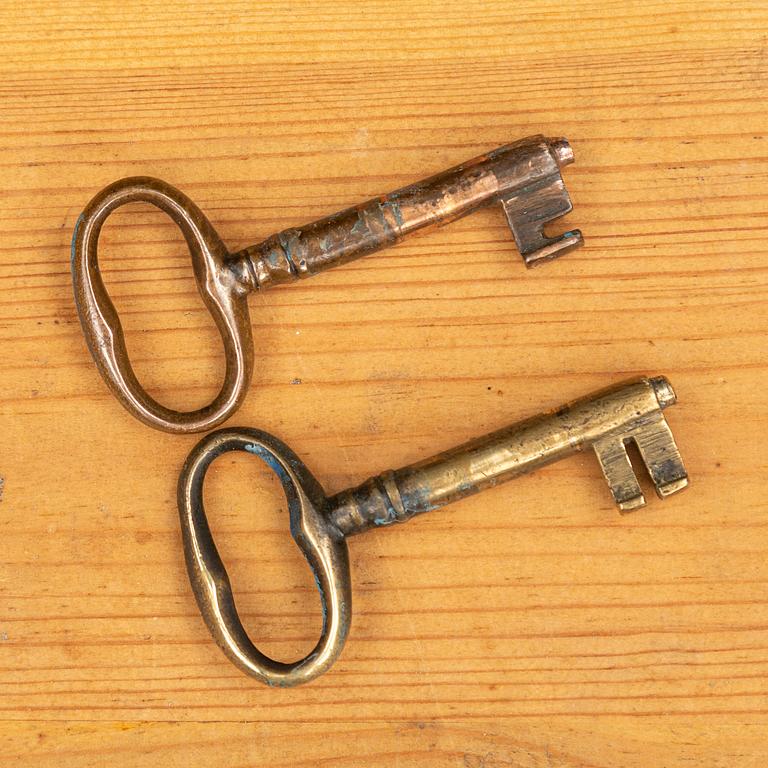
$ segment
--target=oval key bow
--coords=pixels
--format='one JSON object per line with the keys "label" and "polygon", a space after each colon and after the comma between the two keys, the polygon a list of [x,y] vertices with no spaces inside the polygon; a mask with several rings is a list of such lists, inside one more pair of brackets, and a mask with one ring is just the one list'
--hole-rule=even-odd
{"label": "oval key bow", "polygon": [[[270,685],[285,687],[305,683],[324,673],[334,662],[343,648],[349,629],[351,614],[351,584],[347,546],[343,535],[327,517],[327,500],[321,487],[300,459],[283,443],[269,434],[253,429],[221,430],[206,437],[188,457],[179,480],[178,499],[187,570],[199,608],[214,639],[234,664],[248,674]],[[306,657],[294,663],[282,663],[267,657],[254,646],[244,629],[237,612],[229,579],[214,542],[204,509],[202,491],[204,477],[212,461],[223,453],[241,449],[259,457],[277,474],[287,498],[291,534],[310,565],[319,589],[323,612],[323,625],[320,638],[315,647]]]}
{"label": "oval key bow", "polygon": [[[198,207],[180,191],[160,180],[147,177],[134,177],[121,180],[104,189],[92,200],[79,219],[73,236],[72,267],[76,302],[87,344],[102,376],[118,399],[135,416],[148,425],[173,432],[189,432],[202,431],[219,423],[238,407],[246,393],[252,370],[253,350],[250,321],[245,290],[236,280],[228,252],[212,225]],[[97,259],[97,248],[100,231],[108,215],[120,206],[136,200],[151,203],[169,215],[181,229],[189,248],[195,277],[202,297],[213,317],[223,340],[226,363],[224,382],[218,395],[212,403],[196,411],[182,412],[170,409],[157,402],[141,386],[131,366],[119,317],[102,280]]]}

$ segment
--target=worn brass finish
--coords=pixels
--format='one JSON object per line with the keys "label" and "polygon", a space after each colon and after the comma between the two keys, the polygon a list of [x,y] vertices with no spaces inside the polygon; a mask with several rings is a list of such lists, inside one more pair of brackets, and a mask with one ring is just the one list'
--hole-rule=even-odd
{"label": "worn brass finish", "polygon": [[[553,238],[544,234],[544,225],[570,211],[572,206],[559,169],[574,160],[568,141],[535,136],[510,144],[425,180],[299,228],[284,230],[251,247],[230,254],[202,211],[180,191],[158,179],[139,177],[122,179],[102,190],[91,200],[76,224],[72,245],[72,267],[75,298],[85,338],[100,373],[121,404],[145,424],[171,432],[184,433],[206,430],[224,421],[242,402],[252,373],[253,357],[251,330],[246,297],[249,292],[304,278],[393,244],[418,229],[455,220],[489,204],[500,202],[526,265],[531,266],[557,257],[583,243],[577,229]],[[97,256],[98,236],[108,215],[118,207],[133,201],[149,202],[167,213],[179,226],[187,242],[199,290],[222,335],[226,361],[225,377],[220,393],[211,404],[194,412],[179,412],[161,405],[142,388],[130,364],[120,321],[99,272]]]}
{"label": "worn brass finish", "polygon": [[[506,481],[589,447],[595,451],[616,503],[622,511],[634,510],[645,503],[625,449],[628,442],[636,443],[659,496],[666,497],[688,485],[687,474],[662,410],[675,402],[675,394],[665,377],[635,379],[596,393],[551,412],[523,421],[408,467],[387,472],[329,498],[299,458],[285,444],[269,434],[253,429],[224,429],[206,436],[189,455],[179,479],[178,500],[188,573],[200,610],[216,642],[239,669],[269,685],[292,686],[307,682],[328,670],[343,649],[351,619],[351,585],[346,537],[372,528],[396,523]],[[288,500],[291,534],[310,564],[318,583],[324,618],[320,641],[306,657],[294,663],[279,663],[263,655],[251,642],[238,617],[229,580],[210,531],[203,504],[202,488],[206,471],[216,457],[231,450],[245,450],[263,459],[278,475]]]}

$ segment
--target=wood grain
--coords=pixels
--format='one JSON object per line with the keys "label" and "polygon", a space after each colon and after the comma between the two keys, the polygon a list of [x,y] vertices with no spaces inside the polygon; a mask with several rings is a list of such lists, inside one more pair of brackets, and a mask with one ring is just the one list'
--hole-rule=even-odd
{"label": "wood grain", "polygon": [[[768,758],[768,523],[765,493],[768,169],[768,9],[764,2],[497,1],[144,3],[134,1],[54,4],[43,0],[0,7],[0,264],[0,534],[0,756],[12,766],[184,765],[553,767],[764,766]],[[411,181],[518,137],[538,132],[569,137],[578,160],[565,174],[576,207],[566,222],[585,231],[585,249],[526,273],[498,210],[489,210],[328,274],[251,299],[258,365],[249,398],[233,422],[274,431],[301,455],[330,492],[630,375],[665,373],[680,395],[668,416],[693,479],[687,493],[622,518],[613,509],[593,457],[580,456],[397,529],[352,540],[355,616],[347,649],[332,672],[305,689],[265,690],[237,672],[211,644],[184,575],[174,495],[178,469],[196,439],[151,432],[122,411],[98,377],[82,339],[71,295],[68,242],[78,213],[92,194],[119,176],[142,173],[163,177],[195,198],[233,249]],[[218,387],[222,358],[214,327],[200,303],[179,233],[161,214],[137,206],[115,215],[104,230],[103,265],[140,377],[163,402],[186,408],[206,401]],[[267,651],[288,659],[312,646],[321,621],[313,582],[289,536],[279,487],[256,463],[239,456],[219,461],[206,491],[211,517],[249,629]]]}

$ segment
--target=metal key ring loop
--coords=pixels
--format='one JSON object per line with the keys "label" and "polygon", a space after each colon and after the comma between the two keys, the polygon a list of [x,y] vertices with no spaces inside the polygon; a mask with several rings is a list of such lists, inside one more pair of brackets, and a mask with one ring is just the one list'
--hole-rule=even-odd
{"label": "metal key ring loop", "polygon": [[[76,305],[88,347],[103,378],[125,408],[146,424],[176,433],[202,431],[217,425],[229,416],[243,400],[252,372],[253,353],[251,329],[245,293],[228,266],[228,252],[212,225],[196,205],[181,192],[163,181],[147,177],[132,177],[120,180],[105,188],[91,200],[76,224],[72,244],[72,268]],[[139,382],[130,363],[120,320],[102,279],[97,260],[98,237],[106,218],[118,207],[133,201],[148,202],[165,212],[179,227],[187,242],[199,291],[219,330],[224,346],[226,365],[224,380],[219,395],[208,405],[192,412],[181,412],[165,407],[150,396]]]}
{"label": "metal key ring loop", "polygon": [[[233,663],[246,673],[271,686],[288,687],[308,682],[327,671],[342,651],[349,629],[351,617],[351,584],[347,546],[343,535],[326,517],[327,499],[321,486],[293,451],[276,438],[258,430],[241,428],[220,430],[207,436],[195,447],[185,463],[178,483],[178,501],[187,571],[199,608],[215,641]],[[288,503],[291,534],[313,571],[320,595],[323,612],[323,625],[320,638],[312,651],[303,658],[293,663],[277,662],[259,651],[247,635],[238,615],[229,579],[210,531],[203,503],[203,483],[208,468],[219,455],[234,450],[243,450],[258,456],[276,473],[283,487]]]}

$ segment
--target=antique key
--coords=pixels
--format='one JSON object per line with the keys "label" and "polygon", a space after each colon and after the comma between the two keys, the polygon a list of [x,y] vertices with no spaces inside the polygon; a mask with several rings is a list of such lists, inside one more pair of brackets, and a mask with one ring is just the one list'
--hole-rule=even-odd
{"label": "antique key", "polygon": [[[374,528],[400,522],[531,471],[589,447],[593,448],[616,503],[624,513],[646,503],[626,451],[627,442],[635,443],[660,498],[682,490],[689,483],[683,462],[662,410],[677,400],[666,377],[637,379],[605,389],[546,414],[539,415],[397,471],[386,471],[354,488],[329,497],[295,453],[277,438],[256,429],[222,429],[207,436],[193,449],[182,470],[178,486],[178,501],[188,574],[199,608],[217,644],[237,667],[266,684],[285,687],[307,682],[327,671],[342,651],[351,622],[351,584],[346,537]],[[245,450],[261,458],[279,477],[287,498],[291,533],[314,573],[323,609],[323,628],[317,645],[306,657],[294,663],[280,663],[262,654],[252,643],[239,619],[226,569],[221,561],[207,521],[202,494],[204,477],[215,457],[232,450]]]}
{"label": "antique key", "polygon": [[[207,218],[187,196],[165,182],[147,177],[125,178],[105,188],[92,199],[76,223],[72,244],[72,269],[76,304],[87,345],[105,382],[126,409],[145,424],[171,432],[184,433],[206,430],[222,422],[242,403],[253,369],[253,344],[246,296],[249,292],[304,278],[388,246],[420,228],[450,222],[493,202],[501,203],[519,251],[528,267],[553,259],[583,243],[578,229],[551,238],[542,231],[545,225],[573,208],[559,170],[574,160],[568,141],[535,136],[507,145],[425,180],[299,228],[287,229],[253,246],[230,254]],[[194,412],[179,412],[161,405],[142,388],[131,366],[120,321],[98,270],[97,251],[99,234],[107,216],[119,206],[134,201],[149,202],[167,213],[180,228],[187,242],[199,291],[217,326],[224,345],[226,364],[223,386],[212,403]]]}

